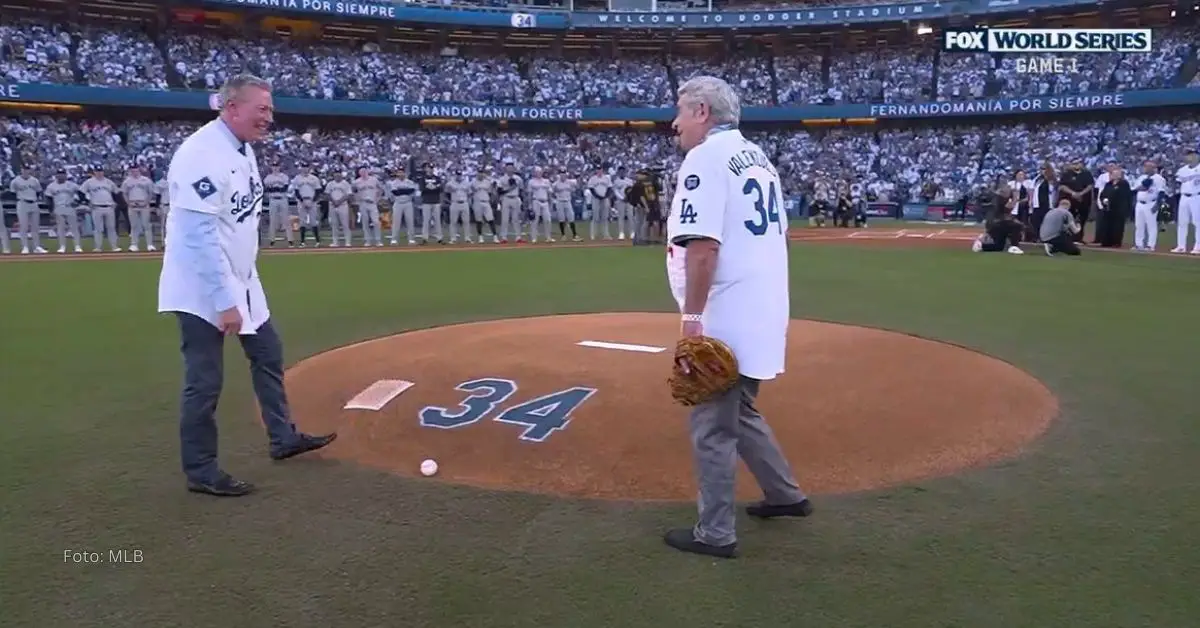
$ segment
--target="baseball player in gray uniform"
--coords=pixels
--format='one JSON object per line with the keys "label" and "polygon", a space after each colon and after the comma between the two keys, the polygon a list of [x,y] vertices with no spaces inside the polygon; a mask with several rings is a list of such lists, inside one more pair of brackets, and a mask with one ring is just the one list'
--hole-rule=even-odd
{"label": "baseball player in gray uniform", "polygon": [[457,242],[458,238],[456,231],[456,225],[462,223],[464,241],[468,243],[472,241],[469,206],[472,185],[459,168],[455,168],[454,176],[446,184],[446,191],[449,197],[449,234],[451,243]]}
{"label": "baseball player in gray uniform", "polygon": [[397,245],[402,221],[407,235],[407,242],[410,246],[415,244],[414,236],[415,232],[414,219],[415,204],[419,191],[419,187],[415,181],[408,178],[405,170],[402,168],[397,171],[396,177],[389,182],[389,189],[392,200],[392,216],[390,240],[391,245]]}
{"label": "baseball player in gray uniform", "polygon": [[511,162],[505,162],[505,173],[497,179],[497,187],[500,197],[501,214],[500,221],[500,243],[507,243],[510,226],[514,233],[516,242],[523,242],[521,214],[522,207],[521,198],[521,192],[524,185],[520,176],[516,174],[515,164]]}
{"label": "baseball player in gray uniform", "polygon": [[627,194],[634,182],[627,174],[626,166],[619,166],[617,172],[617,176],[613,181],[614,199],[613,203],[616,212],[618,227],[618,239],[623,241],[626,237],[626,222],[629,221],[629,227],[630,240],[634,235],[634,218],[632,208],[627,200]]}
{"label": "baseball player in gray uniform", "polygon": [[33,174],[32,169],[26,167],[19,176],[15,177],[10,183],[10,190],[17,198],[16,206],[17,210],[19,235],[22,243],[22,254],[29,254],[31,250],[37,253],[43,254],[47,251],[40,246],[40,209],[38,205],[43,188],[42,184]]}
{"label": "baseball player in gray uniform", "polygon": [[283,229],[288,247],[293,247],[295,238],[290,212],[289,178],[283,173],[280,165],[274,165],[268,175],[263,179],[264,191],[269,212],[267,238],[268,245],[273,247],[277,234]]}
{"label": "baseball player in gray uniform", "polygon": [[147,251],[155,251],[153,232],[151,221],[151,202],[155,193],[153,181],[142,173],[139,167],[134,166],[129,169],[127,178],[122,182],[120,190],[126,202],[131,224],[129,250],[135,252],[139,251],[139,239],[144,236]]}
{"label": "baseball player in gray uniform", "polygon": [[166,246],[166,235],[167,221],[170,209],[170,194],[168,180],[165,174],[155,183],[155,188],[158,199],[158,212],[160,224],[163,232],[163,239],[164,249]]}
{"label": "baseball player in gray uniform", "polygon": [[305,246],[306,232],[311,229],[314,235],[315,246],[320,247],[320,216],[318,210],[316,198],[318,190],[322,187],[320,179],[313,174],[311,167],[304,167],[301,173],[292,179],[291,189],[299,201],[300,234],[299,243],[301,247]]}
{"label": "baseball player in gray uniform", "polygon": [[576,242],[581,241],[577,233],[575,222],[574,209],[572,205],[572,199],[576,186],[576,182],[570,178],[566,170],[560,171],[557,178],[553,184],[554,201],[553,205],[554,217],[559,224],[560,235],[565,241],[567,237],[566,230],[569,223],[572,240]]}
{"label": "baseball player in gray uniform", "polygon": [[55,219],[56,233],[59,244],[58,253],[66,253],[66,235],[69,230],[75,244],[74,249],[76,253],[83,253],[80,243],[81,239],[76,201],[80,190],[79,185],[68,179],[65,170],[59,170],[51,183],[46,186],[45,194],[51,199]]}
{"label": "baseball player in gray uniform", "polygon": [[339,235],[343,239],[345,247],[352,247],[352,242],[349,201],[353,192],[352,184],[345,178],[345,173],[337,170],[333,180],[326,185],[325,193],[329,201],[329,217],[332,233],[332,247],[339,247]]}
{"label": "baseball player in gray uniform", "polygon": [[587,184],[591,205],[590,239],[594,241],[597,237],[598,226],[602,225],[603,236],[605,240],[612,240],[609,225],[611,210],[612,184],[611,177],[606,173],[603,166],[598,166],[595,174],[588,179]]}
{"label": "baseball player in gray uniform", "polygon": [[6,221],[3,203],[0,203],[0,254],[6,255],[11,254],[10,231]]}
{"label": "baseball player in gray uniform", "polygon": [[83,183],[80,190],[87,198],[91,213],[93,227],[94,251],[98,252],[102,251],[103,237],[106,233],[112,251],[117,252],[123,251],[118,245],[115,224],[115,195],[118,191],[115,183],[106,177],[102,169],[93,169],[92,177]]}
{"label": "baseball player in gray uniform", "polygon": [[553,243],[551,224],[552,220],[550,204],[551,188],[551,182],[543,176],[543,170],[539,167],[535,167],[533,175],[528,184],[529,195],[533,215],[533,219],[530,225],[530,243],[537,243],[539,224],[543,227],[546,241]]}
{"label": "baseball player in gray uniform", "polygon": [[382,190],[380,180],[372,174],[368,168],[363,167],[358,170],[359,177],[353,182],[353,188],[358,209],[363,233],[364,246],[383,246],[379,207],[379,200]]}
{"label": "baseball player in gray uniform", "polygon": [[485,223],[489,226],[494,244],[499,242],[492,204],[493,200],[492,196],[495,188],[495,183],[482,168],[477,174],[476,178],[471,185],[472,194],[471,207],[472,218],[476,225],[478,233],[478,242],[481,244],[485,242],[483,227]]}

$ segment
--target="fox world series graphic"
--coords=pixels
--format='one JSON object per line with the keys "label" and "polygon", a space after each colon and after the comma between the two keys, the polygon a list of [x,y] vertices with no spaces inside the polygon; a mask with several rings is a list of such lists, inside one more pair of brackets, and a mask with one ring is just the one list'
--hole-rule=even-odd
{"label": "fox world series graphic", "polygon": [[948,52],[1031,53],[1148,53],[1152,51],[1152,31],[1148,29],[1036,29],[1014,28],[979,28],[981,29],[947,30],[944,34],[944,50]]}

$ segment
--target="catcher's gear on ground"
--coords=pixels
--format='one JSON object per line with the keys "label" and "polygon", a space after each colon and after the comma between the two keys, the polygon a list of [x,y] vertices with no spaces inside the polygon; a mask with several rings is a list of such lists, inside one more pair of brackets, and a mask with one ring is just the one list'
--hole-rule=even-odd
{"label": "catcher's gear on ground", "polygon": [[736,358],[729,346],[717,339],[705,336],[681,338],[676,346],[672,376],[668,380],[673,398],[683,406],[693,406],[703,403],[731,389],[738,382],[739,374]]}

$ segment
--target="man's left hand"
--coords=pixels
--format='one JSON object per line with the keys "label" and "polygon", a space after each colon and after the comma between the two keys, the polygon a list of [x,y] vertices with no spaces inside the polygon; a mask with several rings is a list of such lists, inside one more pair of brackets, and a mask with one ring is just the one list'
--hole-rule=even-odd
{"label": "man's left hand", "polygon": [[699,322],[683,322],[681,328],[681,337],[697,337],[703,335],[703,324]]}

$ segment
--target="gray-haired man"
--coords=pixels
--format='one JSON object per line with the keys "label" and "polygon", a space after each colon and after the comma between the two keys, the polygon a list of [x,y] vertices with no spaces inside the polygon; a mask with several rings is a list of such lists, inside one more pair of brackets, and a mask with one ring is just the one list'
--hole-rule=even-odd
{"label": "gray-haired man", "polygon": [[254,487],[227,474],[218,465],[215,414],[223,383],[224,337],[236,334],[250,365],[252,381],[270,443],[269,457],[281,460],[327,446],[337,435],[311,436],[298,431],[291,417],[283,380],[284,357],[281,341],[273,326],[264,290],[256,268],[264,188],[251,142],[262,139],[273,120],[273,103],[268,82],[245,74],[231,79],[221,88],[221,116],[199,129],[182,143],[172,158],[168,172],[172,209],[168,217],[170,245],[166,247],[159,285],[159,312],[175,314],[180,332],[184,367],[180,420],[181,457],[189,491],[221,496],[239,496],[251,493]]}
{"label": "gray-haired man", "polygon": [[678,112],[673,125],[686,156],[680,169],[668,229],[668,279],[682,314],[681,336],[706,336],[726,342],[736,356],[741,380],[730,391],[693,408],[689,422],[699,488],[699,520],[694,527],[670,530],[665,536],[666,544],[683,551],[731,559],[737,552],[734,511],[736,466],[739,455],[756,478],[766,500],[746,510],[753,517],[808,516],[813,508],[799,487],[770,427],[754,407],[761,381],[773,379],[784,371],[789,315],[787,226],[779,176],[765,153],[736,129],[741,114],[737,96],[725,81],[712,77],[697,77],[686,82],[678,91]]}

